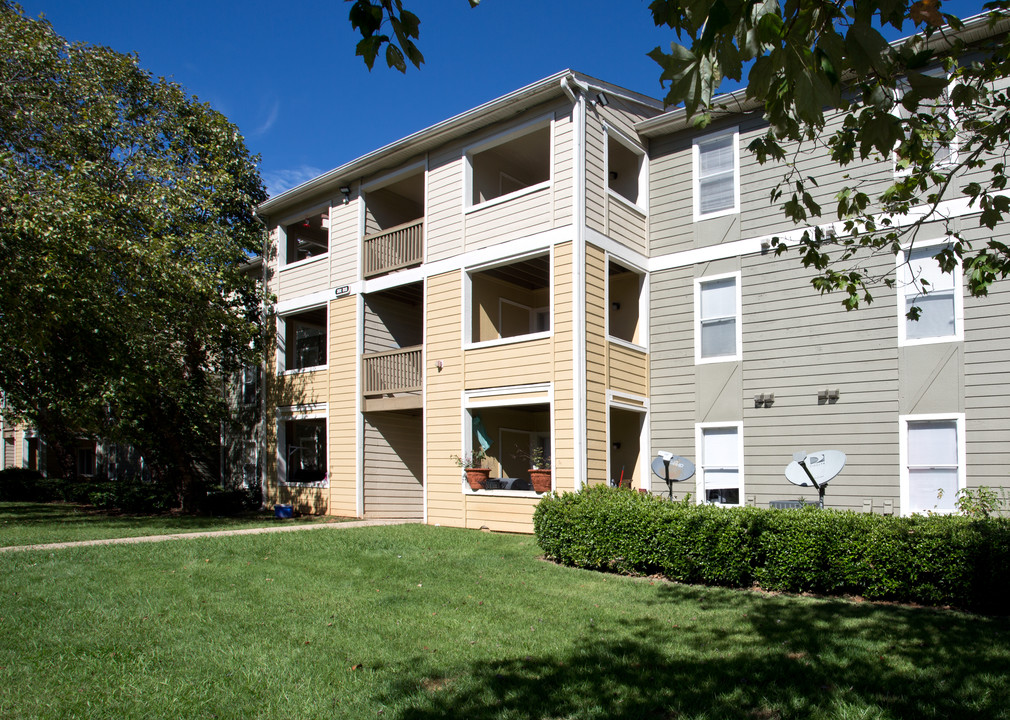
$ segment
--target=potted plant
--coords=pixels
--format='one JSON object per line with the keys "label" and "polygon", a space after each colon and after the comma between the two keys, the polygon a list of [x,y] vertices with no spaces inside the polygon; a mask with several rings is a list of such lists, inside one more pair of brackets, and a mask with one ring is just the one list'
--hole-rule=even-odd
{"label": "potted plant", "polygon": [[487,453],[482,449],[477,449],[461,455],[453,455],[452,458],[458,466],[464,469],[468,483],[473,490],[480,490],[485,488],[491,469],[479,466],[485,458]]}
{"label": "potted plant", "polygon": [[517,447],[516,457],[528,460],[531,466],[529,472],[531,483],[535,492],[542,493],[551,491],[552,481],[551,460],[542,447],[536,446],[529,453]]}

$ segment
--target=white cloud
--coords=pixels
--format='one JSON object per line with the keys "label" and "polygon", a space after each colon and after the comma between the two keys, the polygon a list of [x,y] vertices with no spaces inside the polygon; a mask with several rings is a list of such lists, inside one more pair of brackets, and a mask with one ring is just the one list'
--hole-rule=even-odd
{"label": "white cloud", "polygon": [[270,130],[278,119],[280,104],[279,100],[274,99],[267,112],[266,120],[258,127],[252,131],[249,135],[255,137],[261,136]]}
{"label": "white cloud", "polygon": [[262,172],[261,175],[267,190],[268,196],[272,197],[321,175],[325,171],[310,165],[303,165],[296,168],[284,169]]}

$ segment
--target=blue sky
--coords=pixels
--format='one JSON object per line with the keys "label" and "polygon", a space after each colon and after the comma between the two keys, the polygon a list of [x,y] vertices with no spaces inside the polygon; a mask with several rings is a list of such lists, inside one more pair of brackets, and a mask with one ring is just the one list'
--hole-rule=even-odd
{"label": "blue sky", "polygon": [[[166,4],[139,0],[104,0],[100,3],[77,0],[21,0],[28,16],[44,13],[59,34],[72,41],[85,41],[139,54],[140,64],[154,74],[175,80],[238,125],[251,151],[261,156],[260,169],[269,190],[274,194],[416,131],[568,67],[653,97],[662,97],[658,66],[644,54],[675,39],[672,32],[654,28],[646,0],[486,0],[473,11],[465,0],[406,0],[404,5],[422,18],[419,46],[426,60],[420,71],[410,68],[405,76],[378,64],[370,73],[354,52],[356,38],[346,18],[350,5],[342,0],[311,0],[282,3],[265,1],[181,0]],[[969,16],[981,10],[981,3],[946,2],[943,9]]]}

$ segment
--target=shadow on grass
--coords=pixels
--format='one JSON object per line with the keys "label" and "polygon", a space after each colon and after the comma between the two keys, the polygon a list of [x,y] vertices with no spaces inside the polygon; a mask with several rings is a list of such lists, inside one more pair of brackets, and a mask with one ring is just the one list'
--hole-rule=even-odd
{"label": "shadow on grass", "polygon": [[0,502],[0,531],[0,546],[83,540],[135,536],[235,529],[295,523],[312,522],[306,519],[276,520],[270,512],[252,512],[234,516],[185,515],[169,513],[148,515],[122,513],[89,506],[66,503],[24,503]]}
{"label": "shadow on grass", "polygon": [[[545,657],[514,657],[485,662],[417,682],[416,667],[423,667],[423,657],[404,664],[401,681],[382,701],[404,708],[397,716],[414,720],[449,718],[488,720],[495,718],[842,718],[1009,718],[1010,621],[927,609],[758,596],[743,592],[715,592],[673,585],[659,589],[657,602],[697,611],[698,617],[676,625],[651,618],[629,619],[608,633],[587,628],[562,655]],[[704,616],[707,609],[739,612],[739,620],[721,628]]]}

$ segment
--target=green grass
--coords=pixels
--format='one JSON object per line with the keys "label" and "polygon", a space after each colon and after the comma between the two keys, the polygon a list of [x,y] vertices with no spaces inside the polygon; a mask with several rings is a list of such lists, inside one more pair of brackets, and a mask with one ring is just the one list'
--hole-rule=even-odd
{"label": "green grass", "polygon": [[301,522],[319,522],[319,518],[303,518],[292,520],[278,520],[268,513],[251,514],[240,517],[215,517],[184,515],[136,515],[112,513],[90,506],[65,503],[0,502],[0,547],[166,534],[276,526]]}
{"label": "green grass", "polygon": [[542,562],[533,538],[411,525],[196,540],[0,554],[0,718],[246,718],[520,719],[547,718],[1007,718],[1010,714],[1010,622],[930,609],[862,604],[695,587],[574,570]]}

